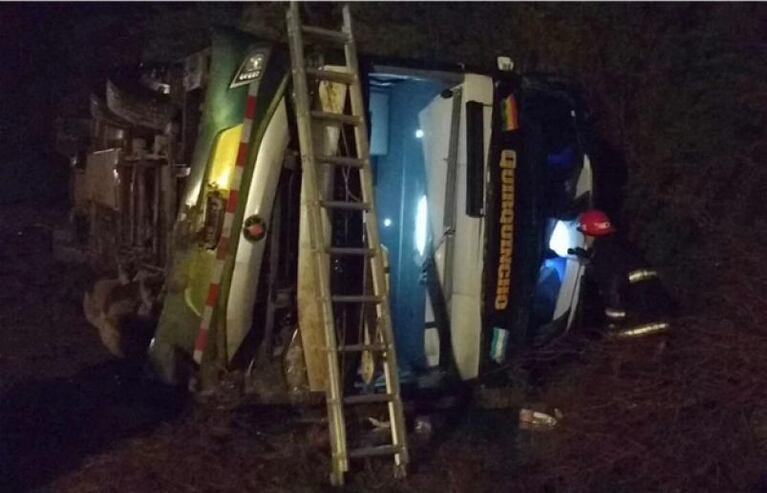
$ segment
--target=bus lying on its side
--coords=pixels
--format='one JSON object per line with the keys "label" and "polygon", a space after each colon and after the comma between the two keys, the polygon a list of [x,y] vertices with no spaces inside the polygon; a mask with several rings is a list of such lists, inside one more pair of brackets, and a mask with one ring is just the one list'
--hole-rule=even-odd
{"label": "bus lying on its side", "polygon": [[[157,328],[149,350],[151,361],[163,379],[178,382],[194,349],[207,296],[242,131],[250,131],[250,147],[232,227],[234,231],[202,368],[249,369],[281,390],[324,390],[326,358],[312,275],[308,274],[310,255],[287,47],[259,41],[241,32],[215,32],[211,47],[178,63],[119,74],[93,95],[87,148],[66,147],[73,160],[73,215],[95,266],[134,261],[165,279]],[[520,75],[508,70],[472,71],[457,65],[437,66],[362,57],[360,71],[368,114],[378,227],[386,255],[392,318],[402,380],[405,385],[426,385],[431,375],[452,375],[451,381],[473,381],[498,372],[518,350],[547,343],[573,326],[581,299],[582,262],[569,252],[585,243],[574,218],[593,204],[594,189],[584,108],[572,83],[553,76]],[[362,214],[334,212],[325,225],[334,245],[349,245],[362,240]],[[356,174],[330,167],[320,170],[326,192],[346,201],[361,193]],[[357,258],[332,258],[332,284],[337,288],[360,293],[363,265]],[[347,87],[324,81],[313,88],[315,103],[325,111],[340,111]],[[318,145],[325,155],[349,154],[349,128],[328,128]],[[374,383],[378,367],[371,354],[345,363],[349,379]],[[335,314],[339,329],[362,334],[366,315],[349,309]],[[247,85],[257,81],[254,125],[243,128]]]}
{"label": "bus lying on its side", "polygon": [[[460,66],[426,67],[414,64],[363,58],[360,69],[368,109],[376,207],[381,241],[387,254],[391,310],[402,384],[425,385],[422,375],[452,375],[455,380],[473,381],[505,365],[516,350],[543,344],[572,327],[579,305],[583,265],[570,251],[585,242],[575,227],[575,217],[593,204],[592,166],[584,144],[584,109],[571,83],[556,77],[519,75],[507,70],[469,71]],[[249,131],[251,143],[233,223],[233,234],[202,369],[251,369],[251,374],[270,363],[286,370],[273,383],[290,390],[324,391],[326,362],[312,276],[307,273],[310,260],[300,164],[291,91],[290,62],[285,47],[257,41],[246,34],[217,31],[198,78],[205,81],[202,111],[170,241],[162,310],[149,353],[156,370],[166,381],[178,381],[178,371],[194,350],[208,290],[242,131]],[[330,214],[325,225],[334,244],[350,245],[362,238],[362,215],[347,212]],[[341,168],[321,169],[323,186],[342,201],[360,193],[359,180]],[[332,285],[355,292],[363,277],[359,259],[332,258]],[[340,111],[346,86],[322,81],[313,89],[316,102],[325,111]],[[341,156],[349,152],[347,128],[329,128],[319,144],[324,154]],[[369,354],[347,364],[348,379],[375,383],[376,363]],[[365,315],[351,309],[334,313],[339,330],[362,332]],[[258,84],[253,126],[242,126],[247,85],[255,80]]]}

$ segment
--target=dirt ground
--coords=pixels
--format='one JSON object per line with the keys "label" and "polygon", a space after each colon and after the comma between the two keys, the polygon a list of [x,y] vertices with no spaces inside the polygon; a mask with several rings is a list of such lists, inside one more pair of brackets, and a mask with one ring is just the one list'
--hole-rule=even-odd
{"label": "dirt ground", "polygon": [[[182,392],[148,381],[141,369],[113,360],[101,345],[95,330],[87,324],[81,311],[82,294],[93,277],[83,266],[53,261],[50,230],[65,219],[64,213],[17,206],[0,210],[0,278],[5,289],[0,292],[0,428],[0,473],[0,491],[122,492],[257,491],[324,491],[329,470],[326,446],[326,428],[320,421],[322,408],[247,407],[231,410],[196,405]],[[411,447],[415,466],[408,481],[393,482],[388,460],[359,464],[348,480],[351,491],[437,491],[450,484],[449,491],[472,491],[473,469],[485,476],[504,473],[509,452],[499,434],[513,444],[515,419],[513,411],[475,411],[473,415],[453,412],[433,418],[443,432],[427,447]],[[446,471],[442,467],[448,457],[465,455],[474,448],[505,457],[494,465],[481,464],[480,455],[472,454]],[[473,431],[459,439],[453,435],[463,428]],[[462,422],[470,426],[451,426]]]}
{"label": "dirt ground", "polygon": [[[82,266],[54,262],[51,254],[50,229],[65,218],[63,212],[19,207],[0,208],[0,367],[0,491],[79,492],[226,492],[231,491],[300,492],[327,491],[328,455],[321,408],[245,406],[234,410],[194,404],[186,394],[149,381],[139,368],[112,360],[81,313],[81,294],[91,280]],[[742,330],[729,318],[681,318],[671,340],[623,345],[573,337],[536,356],[542,384],[535,398],[564,414],[554,431],[533,433],[517,430],[518,407],[495,410],[461,407],[429,415],[433,434],[411,434],[412,466],[407,480],[394,481],[386,459],[357,464],[348,478],[347,491],[417,492],[576,491],[764,491],[767,453],[767,392],[762,380],[767,373],[767,338],[760,331]]]}

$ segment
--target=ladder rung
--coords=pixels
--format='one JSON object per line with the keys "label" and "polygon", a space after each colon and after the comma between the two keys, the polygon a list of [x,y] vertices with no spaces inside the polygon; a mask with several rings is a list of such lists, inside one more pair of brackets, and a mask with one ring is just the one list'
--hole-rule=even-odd
{"label": "ladder rung", "polygon": [[350,85],[356,81],[356,75],[352,73],[329,70],[315,69],[311,69],[307,68],[305,73],[309,76],[319,80],[322,80]]}
{"label": "ladder rung", "polygon": [[340,352],[352,352],[375,351],[379,352],[386,350],[387,346],[384,344],[351,344],[347,345],[339,345],[337,351]]}
{"label": "ladder rung", "polygon": [[375,456],[392,455],[401,451],[401,447],[393,445],[384,445],[380,446],[373,446],[350,450],[348,453],[348,457],[353,459],[358,458]]}
{"label": "ladder rung", "polygon": [[375,250],[370,248],[360,248],[338,247],[330,247],[327,252],[331,255],[342,256],[348,255],[352,255],[375,256]]}
{"label": "ladder rung", "polygon": [[320,111],[316,110],[311,111],[311,116],[316,119],[332,121],[337,123],[353,125],[361,125],[362,119],[358,116],[339,113]]}
{"label": "ladder rung", "polygon": [[356,395],[344,397],[343,402],[346,404],[356,404],[375,403],[388,402],[394,399],[394,394],[364,394],[362,395]]}
{"label": "ladder rung", "polygon": [[365,160],[360,159],[356,158],[337,156],[331,156],[319,155],[315,157],[316,161],[333,165],[338,166],[343,166],[355,168],[363,168],[365,164]]}
{"label": "ladder rung", "polygon": [[360,210],[366,211],[370,209],[370,204],[366,202],[337,201],[320,201],[320,205],[323,207],[333,209]]}
{"label": "ladder rung", "polygon": [[[331,437],[333,461],[331,483],[342,486],[349,459],[389,455],[396,463],[395,476],[404,474],[408,456],[405,419],[403,413],[390,314],[389,299],[385,290],[367,289],[335,294],[326,281],[318,294],[327,309],[322,310],[323,328],[328,344],[323,349],[331,359],[327,372],[328,425]],[[358,169],[363,185],[370,185],[369,135],[365,130],[369,123],[361,91],[362,76],[360,75],[349,6],[343,7],[343,31],[301,25],[298,2],[292,2],[287,17],[291,69],[294,75],[296,115],[301,156],[306,159],[306,183],[313,197],[309,205],[312,212],[310,219],[315,222],[321,219],[320,207],[329,212],[339,208],[347,216],[357,216],[359,210],[363,219],[376,213],[372,189],[363,190],[360,198],[343,200],[321,193],[319,171],[331,171],[328,167],[317,169],[317,165],[340,166],[345,173],[351,168]],[[349,353],[378,352],[384,359],[386,390],[379,393],[343,396],[343,380],[335,355]],[[371,443],[360,443],[350,450],[347,440],[348,424],[344,414],[352,404],[375,403],[388,409],[391,439],[373,447]],[[337,340],[335,316],[340,308],[362,309],[377,308],[376,337],[353,340],[346,346],[343,339]],[[378,260],[383,254],[376,234],[363,243],[347,243],[333,248],[320,223],[311,225],[320,232],[315,243],[324,245],[314,253],[336,255],[361,255],[361,261]],[[327,152],[313,149],[314,131],[328,129],[349,130],[353,125],[357,141],[354,147],[360,151],[342,156],[326,156]],[[349,110],[334,112],[322,110],[316,94],[310,94],[309,81],[316,90],[318,80],[346,84],[348,89]],[[316,45],[343,54],[346,61],[345,67],[307,66],[302,45]],[[314,264],[316,276],[320,279],[330,274],[319,256]],[[377,226],[374,221],[368,221],[365,226],[374,233]]]}
{"label": "ladder rung", "polygon": [[382,297],[373,295],[331,295],[331,301],[337,303],[379,303],[382,301]]}
{"label": "ladder rung", "polygon": [[311,26],[303,25],[301,28],[304,34],[315,39],[320,39],[334,42],[344,44],[349,41],[349,37],[347,33],[341,31],[333,30]]}

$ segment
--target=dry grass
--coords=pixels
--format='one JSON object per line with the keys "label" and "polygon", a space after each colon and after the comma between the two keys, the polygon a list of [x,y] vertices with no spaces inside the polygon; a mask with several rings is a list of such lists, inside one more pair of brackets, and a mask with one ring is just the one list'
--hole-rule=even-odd
{"label": "dry grass", "polygon": [[767,429],[765,423],[767,400],[764,377],[767,372],[767,337],[727,322],[692,318],[680,321],[667,347],[658,355],[655,343],[617,347],[607,343],[594,345],[582,356],[587,362],[567,376],[568,382],[578,382],[568,389],[551,391],[551,404],[563,408],[567,416],[558,431],[540,454],[534,477],[534,484],[558,486],[566,491],[742,491],[753,487],[765,471],[764,462],[767,457]]}
{"label": "dry grass", "polygon": [[[574,337],[534,356],[538,366],[548,368],[540,400],[563,411],[565,417],[553,433],[527,434],[516,432],[516,408],[498,411],[469,410],[447,417],[448,425],[438,427],[435,441],[414,449],[412,475],[404,482],[392,482],[390,468],[384,461],[361,465],[349,478],[349,491],[462,492],[498,491],[499,484],[517,491],[758,491],[767,458],[767,331],[763,326],[765,280],[748,238],[700,215],[703,231],[720,239],[717,256],[704,250],[690,262],[714,258],[696,314],[679,320],[665,350],[658,352],[658,340],[634,343],[588,342]],[[100,398],[98,389],[89,390],[94,396],[80,411],[61,396],[39,402],[48,406],[63,405],[62,409],[28,410],[52,418],[63,414],[80,428],[73,436],[68,428],[51,420],[51,436],[36,431],[30,436],[65,445],[65,465],[24,462],[30,475],[37,466],[53,479],[52,491],[88,492],[93,491],[321,491],[326,489],[327,451],[318,445],[325,428],[300,422],[292,410],[256,408],[227,412],[189,407],[179,416],[135,429],[117,430],[112,437],[93,438],[94,432],[107,434],[143,407],[131,397]],[[2,364],[15,383],[31,374],[50,376],[68,375],[87,358],[102,356],[95,339],[76,314],[76,297],[69,293],[82,283],[72,270],[56,264],[22,261],[24,257],[8,257],[16,261],[7,276],[19,276],[32,283],[24,290],[13,291],[14,306],[0,314],[8,320],[23,320],[24,331],[4,332],[6,352]],[[10,228],[38,220],[19,209],[5,223]],[[56,460],[50,449],[38,460]],[[55,324],[66,313],[67,328]],[[59,385],[70,386],[77,383],[58,379]],[[45,333],[59,343],[47,345]]]}
{"label": "dry grass", "polygon": [[[458,418],[452,432],[439,434],[439,442],[415,452],[414,470],[406,482],[392,483],[388,468],[377,463],[352,475],[350,491],[466,492],[485,491],[757,491],[767,468],[767,331],[765,327],[767,272],[760,254],[767,232],[764,200],[764,58],[763,25],[766,10],[762,5],[519,4],[508,7],[500,4],[467,5],[449,4],[433,9],[370,4],[357,6],[360,47],[386,55],[469,60],[491,63],[495,50],[513,56],[523,68],[571,73],[585,85],[605,139],[626,156],[630,171],[627,210],[633,235],[674,286],[688,315],[679,321],[665,351],[658,353],[656,344],[617,345],[604,342],[563,344],[536,357],[551,365],[543,400],[566,415],[555,432],[528,436],[515,433],[516,409],[499,412],[471,411]],[[283,415],[264,411],[238,416],[187,413],[176,420],[91,453],[51,485],[53,491],[316,491],[324,489],[327,467],[325,451],[303,445],[309,430],[280,424],[291,422]],[[27,278],[23,269],[34,271],[40,288],[21,291],[22,281],[0,298],[14,307],[0,313],[5,326],[29,330],[3,332],[0,366],[4,375],[68,374],[95,354],[85,327],[65,333],[37,310],[40,291],[56,297],[58,307],[65,307],[71,283],[47,285],[45,279],[72,276],[72,271],[57,267],[49,272],[32,261],[24,268],[2,273],[4,281]],[[261,15],[264,5],[254,5],[243,19],[275,30],[269,21],[281,22],[281,8],[270,17]],[[40,341],[54,341],[46,358],[36,360]],[[73,326],[82,322],[66,307],[64,321]],[[21,217],[13,210],[2,221]]]}

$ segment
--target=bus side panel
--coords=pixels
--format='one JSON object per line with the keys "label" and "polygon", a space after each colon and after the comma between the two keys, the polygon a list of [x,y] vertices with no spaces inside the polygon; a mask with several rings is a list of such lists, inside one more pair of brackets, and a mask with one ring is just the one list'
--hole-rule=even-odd
{"label": "bus side panel", "polygon": [[[262,239],[257,241],[241,241],[237,248],[227,308],[226,336],[227,354],[230,361],[237,351],[251,328],[253,320],[253,311],[260,275],[266,241]],[[245,218],[256,215],[266,222],[270,218],[282,164],[289,137],[286,105],[283,99],[268,125],[257,155],[253,176],[245,208]],[[266,223],[267,232],[270,226]]]}
{"label": "bus side panel", "polygon": [[[450,300],[451,337],[455,359],[461,378],[465,380],[476,378],[479,372],[482,320],[481,308],[482,304],[482,276],[484,265],[483,251],[484,247],[484,222],[482,218],[472,217],[466,214],[468,176],[467,161],[466,102],[475,101],[488,106],[492,104],[493,92],[492,78],[467,73],[463,86],[463,98],[459,134],[455,211],[456,224],[452,273],[453,279]],[[488,114],[484,121],[485,128],[484,135],[490,135],[490,120]],[[486,157],[488,148],[484,146],[484,154]]]}
{"label": "bus side panel", "polygon": [[493,128],[489,161],[489,182],[486,197],[486,249],[483,340],[482,345],[482,373],[492,372],[506,362],[510,353],[517,351],[527,343],[531,298],[537,274],[542,241],[540,222],[537,214],[540,185],[535,165],[538,159],[536,129],[526,126],[523,103],[515,81],[502,79],[497,83],[493,106]]}

